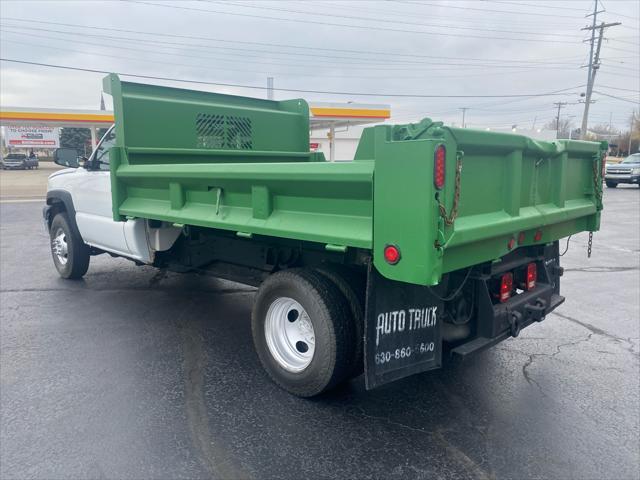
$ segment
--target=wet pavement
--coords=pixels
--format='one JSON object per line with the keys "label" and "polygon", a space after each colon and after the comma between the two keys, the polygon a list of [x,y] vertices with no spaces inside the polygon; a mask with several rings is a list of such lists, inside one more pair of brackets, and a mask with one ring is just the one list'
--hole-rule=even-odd
{"label": "wet pavement", "polygon": [[83,281],[63,281],[53,268],[37,202],[0,205],[0,478],[383,478],[477,478],[638,479],[640,475],[640,306],[640,188],[624,187],[606,191],[603,230],[595,235],[592,259],[586,259],[587,234],[573,237],[563,261],[566,271],[561,287],[568,301],[544,321],[492,349],[465,360],[367,392],[362,377],[318,399],[304,400],[292,397],[271,383],[261,368],[251,343],[250,312],[254,289],[233,283],[192,275],[168,274],[104,255],[94,258]]}

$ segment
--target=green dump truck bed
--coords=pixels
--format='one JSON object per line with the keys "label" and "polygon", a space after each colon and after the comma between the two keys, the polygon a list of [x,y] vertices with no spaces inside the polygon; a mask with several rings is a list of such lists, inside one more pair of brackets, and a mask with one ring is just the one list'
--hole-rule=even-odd
{"label": "green dump truck bed", "polygon": [[[305,100],[271,101],[123,82],[114,74],[105,78],[105,90],[113,96],[118,144],[110,152],[114,220],[136,217],[237,232],[245,237],[255,235],[313,242],[329,250],[365,249],[372,252],[374,266],[385,278],[420,285],[436,285],[445,273],[502,257],[516,247],[548,243],[582,231],[599,229],[604,144],[569,140],[543,142],[517,135],[452,128],[426,118],[418,124],[374,126],[364,131],[353,162],[326,162],[322,154],[309,152],[309,111]],[[402,260],[392,264],[384,260],[383,249],[390,244],[398,247]],[[444,155],[444,185],[436,186],[436,154]]]}

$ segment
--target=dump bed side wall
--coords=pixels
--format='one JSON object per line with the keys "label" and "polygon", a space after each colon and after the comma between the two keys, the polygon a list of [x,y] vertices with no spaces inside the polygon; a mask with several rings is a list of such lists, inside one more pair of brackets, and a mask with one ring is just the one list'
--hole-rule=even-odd
{"label": "dump bed side wall", "polygon": [[341,164],[324,162],[324,156],[309,152],[308,105],[301,99],[280,102],[121,82],[116,75],[105,78],[105,90],[113,95],[118,146],[111,151],[111,170],[113,213],[116,220],[137,217],[236,231],[245,234],[258,234],[353,247],[369,248],[371,244],[373,162]]}
{"label": "dump bed side wall", "polygon": [[[446,139],[456,145],[456,150],[463,151],[459,214],[453,226],[445,228],[446,245],[444,249],[443,273],[473,264],[477,258],[497,258],[509,252],[509,240],[516,239],[516,246],[553,241],[580,231],[599,229],[601,207],[601,171],[603,146],[597,143],[565,140],[550,142],[539,142],[523,136],[459,129],[447,129]],[[533,241],[538,229],[542,235],[541,240]],[[525,239],[518,243],[522,232]]]}
{"label": "dump bed side wall", "polygon": [[[444,273],[500,258],[516,247],[551,242],[581,231],[598,229],[601,209],[601,167],[605,146],[597,143],[574,141],[538,142],[523,136],[445,127],[426,121],[409,129],[397,130],[383,125],[367,131],[363,136],[356,158],[375,157],[374,199],[374,265],[386,278],[425,285],[437,284]],[[439,193],[433,185],[434,151],[440,143],[446,146],[446,183]],[[456,167],[458,160],[461,165],[458,212],[451,226],[445,222],[439,207],[441,202],[448,217],[454,209]],[[390,265],[384,261],[383,250],[388,243],[400,247],[402,258],[398,264]],[[536,239],[538,231],[543,235]]]}

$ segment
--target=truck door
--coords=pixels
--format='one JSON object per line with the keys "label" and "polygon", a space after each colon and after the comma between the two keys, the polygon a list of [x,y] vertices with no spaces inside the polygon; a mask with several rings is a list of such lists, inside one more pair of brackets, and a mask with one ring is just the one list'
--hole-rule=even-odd
{"label": "truck door", "polygon": [[127,245],[124,228],[125,222],[114,222],[112,213],[111,187],[109,165],[109,149],[115,145],[116,130],[112,127],[103,138],[87,163],[88,168],[84,169],[84,177],[74,186],[73,193],[76,212],[76,221],[80,232],[85,242],[93,246],[109,251],[126,255],[131,253]]}

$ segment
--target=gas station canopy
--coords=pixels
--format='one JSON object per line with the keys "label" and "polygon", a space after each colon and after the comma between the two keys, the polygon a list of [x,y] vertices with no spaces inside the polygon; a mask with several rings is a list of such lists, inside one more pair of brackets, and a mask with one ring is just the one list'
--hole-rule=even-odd
{"label": "gas station canopy", "polygon": [[390,117],[390,105],[384,105],[358,104],[350,103],[310,103],[310,127],[312,130],[351,126],[382,122]]}
{"label": "gas station canopy", "polygon": [[109,111],[97,110],[41,109],[29,108],[7,107],[0,107],[0,122],[4,125],[44,125],[54,127],[82,127],[87,128],[92,125],[101,128],[109,127],[114,121],[113,113]]}
{"label": "gas station canopy", "polygon": [[[82,127],[91,129],[93,147],[97,144],[96,132],[98,128],[104,128],[110,126],[114,121],[113,112],[101,110],[80,110],[7,107],[2,106],[0,110],[0,125],[32,125],[56,127]],[[390,117],[390,105],[357,104],[353,103],[310,103],[310,130],[329,129],[330,144],[334,144],[335,128],[383,122]]]}
{"label": "gas station canopy", "polygon": [[75,127],[88,128],[91,133],[92,148],[95,148],[98,142],[97,133],[97,128],[108,128],[114,121],[113,112],[101,110],[44,109],[32,108],[7,107],[2,106],[0,109],[0,125],[5,126],[13,125],[20,126],[26,126],[30,125],[37,126],[60,127]]}

